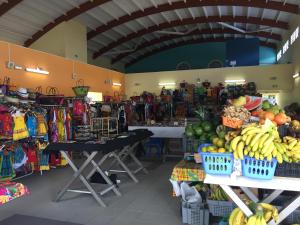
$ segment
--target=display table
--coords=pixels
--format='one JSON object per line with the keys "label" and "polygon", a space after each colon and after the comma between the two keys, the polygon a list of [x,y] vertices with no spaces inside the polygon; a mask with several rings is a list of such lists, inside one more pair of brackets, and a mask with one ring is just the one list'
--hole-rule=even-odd
{"label": "display table", "polygon": [[167,157],[182,157],[182,155],[171,154],[167,146],[168,146],[167,139],[182,139],[185,131],[185,127],[183,126],[128,126],[128,130],[145,129],[146,129],[152,132],[153,134],[152,138],[163,138],[165,139],[165,143],[163,149],[163,160],[164,162]]}
{"label": "display table", "polygon": [[[91,194],[100,206],[106,206],[100,196],[112,191],[119,197],[121,194],[117,187],[113,183],[102,168],[103,163],[109,158],[113,158],[122,169],[136,182],[138,181],[133,172],[131,172],[124,162],[120,154],[128,156],[132,156],[132,146],[150,137],[152,133],[146,130],[136,130],[131,132],[125,136],[121,136],[115,139],[110,140],[103,144],[99,143],[53,143],[48,145],[45,151],[54,152],[60,152],[70,165],[74,172],[73,176],[71,176],[69,181],[57,195],[56,201],[60,200],[66,192],[72,192],[84,194]],[[96,171],[100,174],[107,183],[108,187],[100,192],[97,192],[92,186],[89,180]],[[68,153],[70,152],[81,152],[86,158],[86,160],[82,162],[81,166],[77,167]],[[70,189],[71,185],[79,178],[81,181],[87,189],[87,190]],[[92,168],[87,176],[82,173],[91,164]],[[134,157],[133,159],[136,164],[141,167],[140,170],[145,170],[141,163]],[[96,162],[94,158],[98,155],[102,155],[100,161]]]}
{"label": "display table", "polygon": [[[268,189],[275,190],[270,194],[261,202],[270,203],[274,200],[284,191],[295,191],[295,198],[284,208],[283,208],[279,214],[279,223],[282,221],[300,206],[300,178],[275,177],[271,180],[264,180],[252,179],[245,177],[215,176],[217,175],[206,175],[203,183],[211,184],[215,184],[220,185],[227,194],[244,213],[248,217],[253,214],[249,208],[237,194],[232,190],[231,186],[240,187],[243,191],[252,201],[257,202],[259,201],[257,197],[253,194],[249,188],[257,188]],[[267,224],[272,225],[277,224],[272,220]]]}
{"label": "display table", "polygon": [[190,162],[185,160],[181,160],[174,168],[172,172],[171,179],[175,181],[186,181],[190,182],[199,181],[203,181],[205,177],[205,174],[203,169],[202,164],[198,164],[194,162]]}

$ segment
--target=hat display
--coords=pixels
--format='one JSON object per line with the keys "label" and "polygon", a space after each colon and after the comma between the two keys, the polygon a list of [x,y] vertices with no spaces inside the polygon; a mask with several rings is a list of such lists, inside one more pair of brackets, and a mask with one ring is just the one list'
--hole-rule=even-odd
{"label": "hat display", "polygon": [[28,93],[26,88],[18,88],[18,91],[17,89],[16,93],[21,99],[28,99],[29,94]]}

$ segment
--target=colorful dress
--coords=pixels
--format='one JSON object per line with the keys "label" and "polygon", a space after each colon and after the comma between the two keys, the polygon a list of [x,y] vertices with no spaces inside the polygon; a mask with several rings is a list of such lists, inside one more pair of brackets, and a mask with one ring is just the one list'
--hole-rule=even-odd
{"label": "colorful dress", "polygon": [[14,126],[13,133],[13,140],[15,141],[29,137],[29,133],[26,125],[24,115],[18,113],[13,115]]}

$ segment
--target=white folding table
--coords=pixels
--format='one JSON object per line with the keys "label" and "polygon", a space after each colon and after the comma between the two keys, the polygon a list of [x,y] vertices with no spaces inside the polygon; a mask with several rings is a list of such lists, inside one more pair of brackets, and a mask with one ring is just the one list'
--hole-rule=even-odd
{"label": "white folding table", "polygon": [[[275,190],[265,198],[261,202],[270,203],[274,200],[284,191],[295,191],[295,198],[284,208],[280,211],[279,216],[279,223],[281,222],[295,210],[300,207],[300,178],[279,177],[275,177],[271,180],[263,180],[253,179],[241,176],[232,177],[230,176],[223,176],[211,175],[207,174],[204,183],[211,184],[216,184],[221,186],[221,187],[227,194],[244,213],[249,218],[253,213],[241,198],[232,190],[231,186],[240,187],[243,191],[251,200],[255,202],[259,202],[259,200],[253,193],[249,188],[258,188]],[[277,223],[273,220],[268,223],[268,225],[274,225]]]}
{"label": "white folding table", "polygon": [[[185,127],[183,126],[128,126],[128,130],[145,129],[146,129],[152,132],[153,134],[152,138],[175,139],[182,139],[185,131]],[[163,160],[164,162],[167,157],[178,157],[178,155],[170,154],[169,149],[168,151],[166,140],[163,149]],[[179,156],[182,157],[182,155]]]}

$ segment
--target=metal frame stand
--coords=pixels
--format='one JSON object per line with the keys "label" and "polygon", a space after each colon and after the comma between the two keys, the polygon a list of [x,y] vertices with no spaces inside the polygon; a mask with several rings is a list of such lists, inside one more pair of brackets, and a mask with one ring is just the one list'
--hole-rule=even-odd
{"label": "metal frame stand", "polygon": [[[253,213],[240,197],[232,190],[231,186],[236,186],[240,187],[243,191],[252,201],[256,202],[260,201],[258,199],[249,188],[259,188],[275,190],[270,194],[261,202],[270,203],[278,197],[284,191],[294,191],[296,197],[284,208],[280,211],[279,215],[279,219],[278,223],[282,222],[282,221],[298,208],[300,207],[300,178],[275,177],[271,180],[258,180],[252,179],[245,177],[236,177],[224,176],[208,175],[207,173],[204,183],[213,184],[218,184],[235,203],[245,214],[249,218]],[[276,224],[274,220],[271,220],[267,225],[274,225]]]}
{"label": "metal frame stand", "polygon": [[[123,172],[127,173],[132,180],[136,183],[138,183],[139,182],[135,175],[136,174],[141,171],[142,171],[146,174],[150,173],[148,171],[141,162],[135,155],[135,153],[134,151],[137,146],[140,142],[138,142],[130,146],[125,146],[118,154],[118,158],[112,162],[111,166],[109,171],[114,172],[118,172],[122,173]],[[111,169],[118,161],[119,165],[120,165],[124,164],[125,166],[125,161],[129,156],[138,167],[133,171],[130,170],[127,166],[123,167],[126,170],[117,170]]]}
{"label": "metal frame stand", "polygon": [[[94,160],[95,156],[100,152],[96,151],[91,153],[89,153],[85,151],[83,153],[86,158],[87,158],[82,165],[78,168],[73,162],[69,155],[66,151],[60,151],[63,156],[68,162],[72,169],[73,169],[74,173],[72,177],[62,190],[59,192],[55,200],[56,202],[60,201],[60,200],[66,192],[73,192],[78,193],[91,194],[100,206],[106,207],[106,205],[103,201],[100,196],[105,194],[110,191],[113,191],[117,196],[121,196],[121,194],[117,188],[110,179],[106,176],[105,171],[101,170],[100,166],[107,158],[109,154],[104,155],[100,161],[101,163],[97,164]],[[97,192],[91,185],[88,181],[95,171],[98,171],[102,176],[109,186],[101,192]],[[83,190],[69,189],[69,187],[79,178],[84,185],[88,190],[88,191]],[[86,177],[82,174],[89,164],[92,164],[93,168],[92,170],[87,177]]]}

